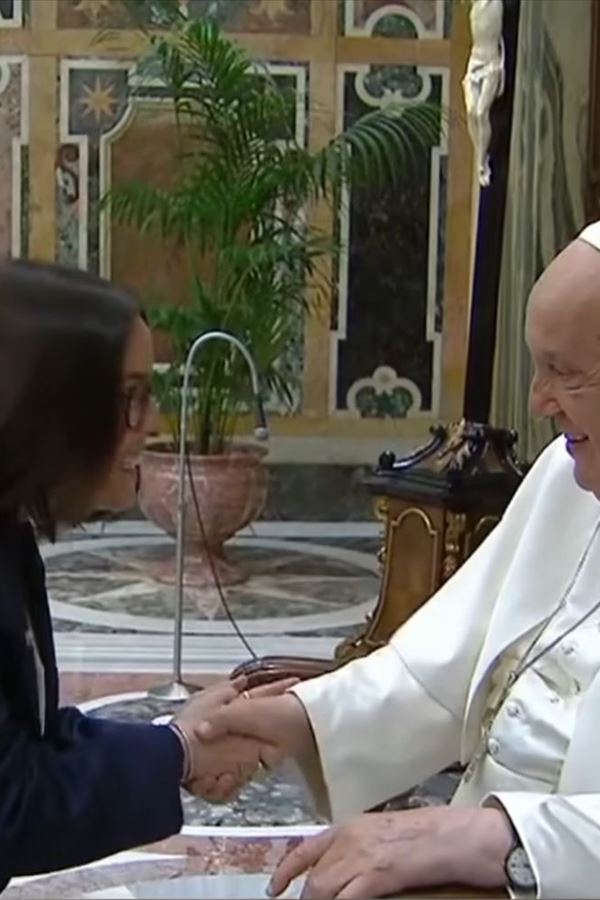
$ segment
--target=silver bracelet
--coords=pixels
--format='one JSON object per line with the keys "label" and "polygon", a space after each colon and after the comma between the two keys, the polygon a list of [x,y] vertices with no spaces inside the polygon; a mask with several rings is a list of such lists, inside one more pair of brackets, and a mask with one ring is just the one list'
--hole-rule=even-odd
{"label": "silver bracelet", "polygon": [[188,736],[184,731],[175,721],[171,721],[168,726],[178,738],[183,751],[183,771],[180,784],[184,787],[191,780],[193,771],[192,762],[192,752]]}

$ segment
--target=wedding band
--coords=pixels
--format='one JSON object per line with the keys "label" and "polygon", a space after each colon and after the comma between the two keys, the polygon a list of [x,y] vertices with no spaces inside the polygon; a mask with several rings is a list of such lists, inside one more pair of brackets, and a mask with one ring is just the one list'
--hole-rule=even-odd
{"label": "wedding band", "polygon": [[251,698],[251,696],[248,690],[245,690],[241,692],[241,697],[245,699],[250,700]]}

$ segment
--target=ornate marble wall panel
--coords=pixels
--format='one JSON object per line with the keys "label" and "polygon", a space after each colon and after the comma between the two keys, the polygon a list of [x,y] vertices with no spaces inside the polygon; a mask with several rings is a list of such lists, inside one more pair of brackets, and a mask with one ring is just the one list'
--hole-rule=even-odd
{"label": "ornate marble wall panel", "polygon": [[[138,234],[132,229],[112,224],[99,206],[99,200],[111,184],[134,180],[167,186],[177,163],[178,149],[172,113],[161,97],[161,90],[154,85],[145,90],[143,83],[138,84],[133,63],[95,59],[63,60],[60,75],[60,142],[56,163],[57,239],[56,255],[61,262],[101,273],[131,287],[148,303],[186,303],[188,296],[187,267],[179,249],[158,237]],[[308,70],[305,65],[270,64],[269,72],[282,89],[296,96],[294,120],[290,123],[299,141],[305,143],[307,127]],[[302,369],[302,323],[298,321],[297,341],[289,348],[290,360],[299,375]],[[166,348],[158,346],[159,359],[164,358]],[[130,91],[130,81],[135,85],[135,92]]]}
{"label": "ornate marble wall panel", "polygon": [[[401,418],[423,414],[437,414],[439,407],[447,190],[447,148],[444,135],[441,144],[419,159],[395,185],[378,191],[354,190],[341,207],[341,229],[347,249],[340,261],[338,304],[333,323],[332,390],[335,411],[368,418]],[[449,70],[406,66],[374,66],[341,70],[344,126],[385,102],[390,95],[409,102],[427,101],[448,104]]]}
{"label": "ornate marble wall panel", "polygon": [[[173,128],[158,89],[152,85],[145,94],[143,85],[136,85],[135,98],[130,91],[129,78],[135,76],[134,63],[125,61],[97,59],[69,59],[62,61],[59,86],[60,102],[59,124],[60,144],[56,161],[58,216],[57,252],[61,261],[78,260],[78,265],[107,274],[116,274],[112,263],[109,229],[98,206],[99,200],[113,180],[146,179],[160,183],[172,172],[176,152]],[[274,63],[267,67],[282,89],[296,94],[295,120],[292,124],[298,140],[304,143],[307,126],[307,67],[302,64],[291,65]],[[148,266],[148,239],[144,236],[145,256],[145,277],[154,266]],[[132,275],[117,263],[117,274],[128,277]],[[132,286],[143,288],[133,277]],[[142,239],[129,235],[134,244]],[[157,260],[155,264],[157,271],[163,260]],[[149,278],[155,278],[156,272],[151,270]],[[121,151],[120,141],[127,141]]]}
{"label": "ornate marble wall panel", "polygon": [[7,256],[26,256],[28,231],[28,135],[29,125],[28,102],[28,64],[25,58],[0,54],[0,258]]}
{"label": "ornate marble wall panel", "polygon": [[26,0],[0,0],[0,28],[20,28],[25,24],[27,11],[26,6]]}
{"label": "ornate marble wall panel", "polygon": [[86,268],[94,272],[105,272],[104,255],[104,237],[101,227],[100,199],[107,185],[106,143],[113,130],[117,128],[129,106],[128,74],[131,64],[124,62],[95,59],[68,59],[61,63],[59,90],[60,94],[59,119],[60,143],[56,158],[57,212],[57,256],[60,261]]}
{"label": "ornate marble wall panel", "polygon": [[385,36],[399,38],[440,38],[449,36],[451,26],[452,0],[401,0],[397,3],[386,0],[340,0],[340,32],[348,36]]}
{"label": "ornate marble wall panel", "polygon": [[234,32],[285,33],[306,34],[310,32],[311,17],[310,12],[310,0],[189,0],[189,13],[191,17],[214,16],[226,30]]}
{"label": "ornate marble wall panel", "polygon": [[[224,29],[235,32],[284,33],[308,33],[310,29],[310,0],[186,0],[181,0],[181,5],[192,18],[208,16],[214,17]],[[131,20],[116,0],[59,0],[58,13],[58,24],[60,28],[92,28],[96,27],[127,28]],[[140,6],[141,13],[146,12],[146,21],[152,24],[160,24],[160,16],[151,5]]]}
{"label": "ornate marble wall panel", "polygon": [[[298,336],[289,353],[302,382],[296,398],[297,416],[278,417],[274,432],[338,440],[340,436],[418,441],[436,416],[454,416],[460,404],[462,335],[466,326],[468,279],[460,258],[469,252],[456,237],[470,222],[471,188],[459,166],[470,165],[470,145],[462,123],[451,129],[448,146],[432,147],[412,179],[400,179],[396,188],[368,197],[358,192],[347,198],[340,220],[350,242],[338,274],[338,288],[323,315],[298,323]],[[117,0],[0,0],[0,53],[28,60],[36,107],[30,139],[34,167],[29,228],[15,226],[27,210],[27,134],[15,119],[14,99],[19,92],[18,65],[9,85],[2,82],[0,154],[0,238],[3,252],[23,251],[29,229],[31,253],[109,275],[130,284],[149,300],[184,296],[185,286],[176,249],[112,226],[97,203],[109,184],[133,177],[159,181],[173,170],[175,153],[168,113],[156,97],[132,98],[129,82],[143,43]],[[447,101],[454,110],[461,110],[460,80],[469,46],[465,7],[446,0],[180,0],[191,17],[213,15],[258,60],[268,60],[274,75],[297,93],[295,124],[297,138],[317,148],[345,123],[382,103],[386,90],[401,90],[409,100],[427,96]],[[323,205],[314,213],[317,227],[329,228],[335,212]],[[102,44],[93,33],[114,28],[119,35]],[[20,167],[21,188],[14,197],[16,167]],[[57,79],[57,91],[48,98],[44,90]],[[149,25],[161,24],[155,14],[147,15]]]}
{"label": "ornate marble wall panel", "polygon": [[[131,26],[131,18],[123,6],[114,0],[58,0],[57,17],[57,26],[62,29],[97,28],[126,28]],[[160,24],[160,16],[156,15],[151,5],[141,4],[138,14],[148,24]]]}

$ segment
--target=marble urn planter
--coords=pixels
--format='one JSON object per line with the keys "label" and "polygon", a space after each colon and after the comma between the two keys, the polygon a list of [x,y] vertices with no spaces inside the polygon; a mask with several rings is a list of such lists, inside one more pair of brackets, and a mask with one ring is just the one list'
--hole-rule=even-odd
{"label": "marble urn planter", "polygon": [[[247,574],[227,558],[224,548],[225,542],[259,516],[266,502],[268,482],[268,470],[263,461],[267,452],[265,448],[249,445],[236,445],[229,451],[219,456],[194,456],[190,459],[196,495],[204,529],[204,534],[199,524],[189,481],[186,477],[185,584],[196,587],[214,586],[213,565],[222,585],[232,585],[245,580]],[[139,501],[140,507],[145,516],[173,538],[177,534],[178,457],[176,453],[153,449],[145,452],[142,462]],[[167,583],[175,583],[175,558],[171,560],[152,564],[153,576]]]}

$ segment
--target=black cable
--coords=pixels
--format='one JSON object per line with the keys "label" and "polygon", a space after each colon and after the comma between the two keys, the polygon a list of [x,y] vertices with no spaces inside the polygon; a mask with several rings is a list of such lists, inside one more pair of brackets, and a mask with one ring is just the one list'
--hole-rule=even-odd
{"label": "black cable", "polygon": [[228,618],[235,632],[253,660],[257,661],[258,657],[241,630],[236,621],[230,609],[223,590],[213,557],[207,542],[205,526],[201,513],[193,477],[193,473],[189,454],[186,448],[185,457],[188,477],[190,484],[195,511],[206,555],[214,582],[216,588],[219,595],[220,600]]}

